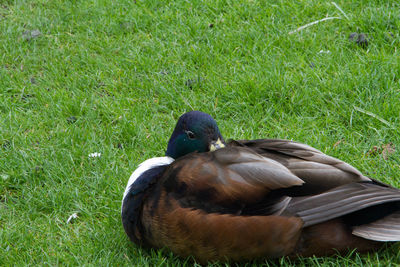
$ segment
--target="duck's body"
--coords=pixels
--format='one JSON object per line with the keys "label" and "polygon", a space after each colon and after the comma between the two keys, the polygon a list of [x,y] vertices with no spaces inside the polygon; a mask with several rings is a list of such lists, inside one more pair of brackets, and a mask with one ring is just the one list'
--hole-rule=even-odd
{"label": "duck's body", "polygon": [[[124,195],[122,210],[122,219],[125,230],[133,242],[156,248],[167,247],[177,254],[183,256],[193,256],[200,262],[220,260],[248,260],[256,258],[274,258],[284,256],[296,256],[329,255],[354,249],[361,252],[377,249],[386,241],[400,241],[400,191],[364,176],[352,166],[306,145],[286,140],[273,140],[269,139],[232,141],[225,147],[212,152],[207,149],[178,149],[174,146],[185,146],[193,140],[201,139],[211,147],[224,142],[215,123],[208,121],[193,128],[193,121],[204,120],[204,113],[191,112],[182,116],[169,143],[166,157],[152,159],[145,162],[132,175]],[[207,132],[207,138],[201,138],[201,132]],[[184,139],[180,132],[185,133],[189,138]]]}

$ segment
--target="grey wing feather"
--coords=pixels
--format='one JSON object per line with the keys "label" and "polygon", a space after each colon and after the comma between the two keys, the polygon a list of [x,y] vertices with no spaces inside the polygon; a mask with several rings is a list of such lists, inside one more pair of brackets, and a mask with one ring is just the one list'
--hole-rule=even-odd
{"label": "grey wing feather", "polygon": [[295,214],[303,219],[305,227],[317,224],[323,222],[369,207],[385,203],[400,201],[400,191],[396,189],[388,187],[383,187],[379,185],[368,183],[354,183],[341,186],[321,194],[309,197],[305,197],[293,198],[287,207],[285,211],[290,214]]}
{"label": "grey wing feather", "polygon": [[314,148],[305,144],[300,143],[288,140],[276,139],[261,139],[257,140],[253,140],[248,142],[255,142],[259,148],[272,151],[279,152],[286,155],[296,157],[310,162],[314,162],[322,164],[329,165],[333,166],[343,171],[352,173],[358,176],[364,176],[357,169],[346,163],[340,160],[333,157],[329,156]]}
{"label": "grey wing feather", "polygon": [[371,223],[359,226],[353,227],[352,233],[357,236],[372,240],[379,241],[400,241],[400,211],[391,214],[381,219]]}
{"label": "grey wing feather", "polygon": [[345,184],[354,182],[371,181],[369,178],[364,176],[357,169],[342,161],[333,157],[329,156],[314,148],[307,145],[288,140],[266,139],[261,139],[257,140],[246,140],[232,141],[231,145],[234,146],[236,145],[248,147],[261,155],[274,160],[280,163],[289,169],[293,174],[297,176],[305,182],[304,186],[304,192],[309,193],[319,193],[332,188]]}
{"label": "grey wing feather", "polygon": [[[295,175],[287,168],[277,161],[259,155],[250,150],[243,148],[237,148],[233,147],[215,151],[214,155],[217,161],[221,166],[225,166],[231,174],[229,177],[239,179],[239,178],[247,183],[257,186],[261,186],[272,190],[281,188],[285,188],[297,185],[300,185],[304,183],[300,178]],[[238,156],[231,156],[236,155]]]}

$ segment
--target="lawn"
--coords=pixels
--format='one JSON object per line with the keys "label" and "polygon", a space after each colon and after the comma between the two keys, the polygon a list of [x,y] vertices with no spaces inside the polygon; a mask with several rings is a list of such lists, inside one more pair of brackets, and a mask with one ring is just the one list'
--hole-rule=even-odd
{"label": "lawn", "polygon": [[[350,163],[367,175],[400,188],[400,55],[400,5],[398,1],[342,1],[338,2],[300,1],[208,0],[204,1],[78,0],[2,0],[0,7],[0,266],[51,265],[131,266],[136,265],[193,265],[191,259],[179,259],[167,251],[143,250],[130,243],[121,225],[120,208],[122,195],[131,172],[146,158],[163,155],[177,118],[184,112],[194,109],[209,113],[216,119],[225,138],[250,139],[265,137],[290,139],[305,143]],[[367,255],[352,254],[334,258],[283,259],[248,264],[303,266],[313,264],[323,266],[397,266],[400,262],[399,245]],[[368,43],[348,39],[352,32],[365,34]],[[301,26],[327,17],[336,17],[291,33]],[[95,151],[102,155],[89,158]],[[68,218],[76,213],[77,217],[67,222]]]}

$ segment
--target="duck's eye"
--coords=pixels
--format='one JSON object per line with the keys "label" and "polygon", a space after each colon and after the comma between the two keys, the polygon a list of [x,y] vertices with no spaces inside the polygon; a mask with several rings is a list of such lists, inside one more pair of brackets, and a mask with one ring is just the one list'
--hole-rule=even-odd
{"label": "duck's eye", "polygon": [[195,134],[191,131],[186,131],[186,133],[189,139],[195,139]]}

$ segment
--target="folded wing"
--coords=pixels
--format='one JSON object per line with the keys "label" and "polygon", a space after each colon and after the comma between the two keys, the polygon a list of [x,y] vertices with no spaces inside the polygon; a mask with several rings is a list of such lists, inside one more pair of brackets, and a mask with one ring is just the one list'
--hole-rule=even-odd
{"label": "folded wing", "polygon": [[293,190],[292,194],[302,195],[317,194],[336,187],[342,185],[355,182],[371,181],[371,179],[362,175],[357,169],[342,161],[333,157],[329,156],[314,148],[307,145],[288,140],[270,139],[261,139],[257,140],[244,140],[232,141],[229,145],[246,147],[265,157],[272,159],[280,163],[305,182],[303,186]]}
{"label": "folded wing", "polygon": [[240,147],[228,147],[211,153],[191,154],[173,163],[164,177],[168,177],[164,182],[166,191],[172,193],[177,199],[181,199],[183,204],[196,206],[206,203],[213,205],[228,207],[232,205],[244,205],[258,202],[266,196],[271,191],[279,189],[302,185],[303,181],[283,165],[272,159],[261,156],[249,149]]}

